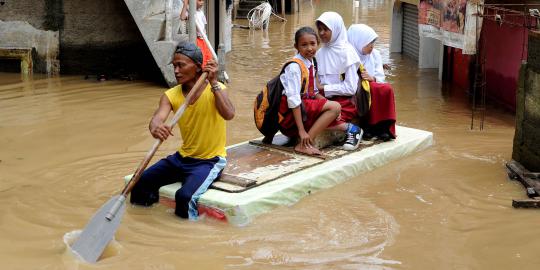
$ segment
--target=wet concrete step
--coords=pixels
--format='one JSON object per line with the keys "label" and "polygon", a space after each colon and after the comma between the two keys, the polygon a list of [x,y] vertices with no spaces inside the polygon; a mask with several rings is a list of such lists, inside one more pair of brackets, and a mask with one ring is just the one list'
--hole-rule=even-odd
{"label": "wet concrete step", "polygon": [[[176,43],[188,39],[187,34],[177,34],[175,29],[179,29],[180,20],[173,18],[172,14],[179,14],[181,9],[180,2],[176,1],[170,2],[172,6],[165,6],[163,1],[151,1],[129,0],[124,1],[129,10],[155,61],[162,73],[164,79],[170,87],[177,84],[172,65],[170,64]],[[167,14],[169,9],[170,15]]]}
{"label": "wet concrete step", "polygon": [[253,6],[253,7],[265,2],[267,2],[268,1],[260,0],[246,0],[244,1],[240,1],[239,4],[241,6]]}
{"label": "wet concrete step", "polygon": [[247,15],[250,13],[248,12],[252,9],[238,9],[237,11],[236,18],[241,19],[247,19]]}

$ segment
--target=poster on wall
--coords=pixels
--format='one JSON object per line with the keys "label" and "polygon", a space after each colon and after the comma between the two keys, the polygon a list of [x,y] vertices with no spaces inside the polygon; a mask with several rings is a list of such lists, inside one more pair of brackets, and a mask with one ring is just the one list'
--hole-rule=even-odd
{"label": "poster on wall", "polygon": [[420,0],[418,8],[419,8],[418,20],[419,26],[419,32],[421,36],[429,37],[441,40],[445,45],[462,49],[465,47],[466,39],[471,37],[465,36],[471,31],[466,31],[466,20],[467,18],[471,19],[467,12],[467,9],[475,8],[476,5],[469,6],[466,0]]}

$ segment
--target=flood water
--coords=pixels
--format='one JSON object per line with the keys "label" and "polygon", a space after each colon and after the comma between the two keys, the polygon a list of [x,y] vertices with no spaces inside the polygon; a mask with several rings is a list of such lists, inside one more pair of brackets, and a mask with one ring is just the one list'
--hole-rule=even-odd
{"label": "flood water", "polygon": [[[229,94],[237,110],[237,117],[228,124],[228,145],[260,136],[253,125],[251,107],[254,96],[268,79],[276,75],[282,63],[295,53],[292,45],[293,31],[301,25],[313,25],[314,19],[324,11],[333,10],[342,14],[346,23],[369,23],[381,35],[377,47],[382,50],[384,59],[393,66],[388,79],[395,88],[399,125],[433,131],[436,144],[427,150],[394,162],[330,189],[309,196],[292,206],[279,208],[258,217],[247,227],[235,227],[210,220],[191,222],[178,219],[164,205],[146,209],[128,207],[113,244],[105,253],[105,258],[95,265],[82,264],[68,253],[63,238],[65,234],[82,228],[100,206],[123,188],[122,178],[133,171],[153,142],[147,130],[147,124],[165,87],[147,82],[105,81],[84,80],[82,76],[51,78],[35,76],[33,80],[22,82],[18,74],[0,74],[0,240],[0,268],[5,269],[430,269],[536,269],[540,262],[538,251],[540,236],[535,228],[540,222],[538,210],[516,210],[511,207],[512,198],[525,199],[524,191],[520,185],[507,179],[504,163],[511,159],[514,119],[512,114],[491,107],[487,112],[483,131],[470,129],[470,105],[464,90],[443,85],[437,78],[437,70],[417,70],[415,62],[399,54],[388,54],[391,1],[361,1],[357,9],[351,0],[303,2],[301,15],[287,15],[288,23],[272,22],[268,32],[233,29],[233,50],[228,56],[228,72],[232,79]],[[175,150],[179,141],[172,139],[163,144],[156,157],[162,157]]]}

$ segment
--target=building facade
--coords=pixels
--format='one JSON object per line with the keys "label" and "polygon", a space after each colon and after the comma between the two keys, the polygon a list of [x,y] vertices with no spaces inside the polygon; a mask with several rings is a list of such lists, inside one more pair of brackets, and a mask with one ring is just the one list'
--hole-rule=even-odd
{"label": "building facade", "polygon": [[[152,43],[163,39],[167,21],[174,20],[179,21],[179,11],[165,12],[167,6],[182,7],[182,0],[166,0],[136,1],[146,3],[148,9],[137,18],[129,7],[130,0],[95,0],[91,1],[71,0],[4,0],[0,8],[0,43],[0,48],[21,47],[33,48],[36,52],[34,61],[39,64],[34,65],[34,72],[50,73],[117,76],[130,75],[167,82],[162,61],[156,57]],[[207,32],[212,44],[224,43],[230,51],[230,17],[230,7],[227,15],[226,4],[232,1],[220,0],[207,1],[206,12],[208,21]],[[157,31],[151,42],[145,38],[146,34],[139,23],[143,21],[152,24],[152,29]],[[177,41],[188,34],[182,30],[179,23],[177,28],[173,30]],[[0,67],[8,67],[14,63],[0,59]],[[162,54],[172,54],[171,48]]]}

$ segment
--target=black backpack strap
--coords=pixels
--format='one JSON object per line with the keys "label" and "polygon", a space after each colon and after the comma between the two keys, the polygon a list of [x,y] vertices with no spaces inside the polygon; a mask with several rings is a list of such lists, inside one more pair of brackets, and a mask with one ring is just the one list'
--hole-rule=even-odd
{"label": "black backpack strap", "polygon": [[285,68],[290,64],[293,63],[297,63],[293,60],[290,60],[286,62],[283,66],[281,70],[280,75],[284,73],[285,72]]}

